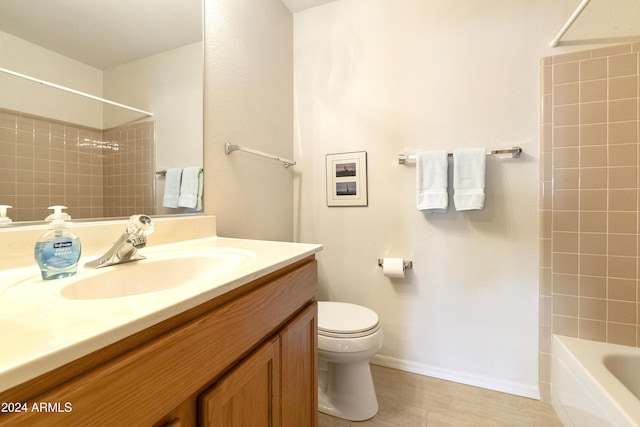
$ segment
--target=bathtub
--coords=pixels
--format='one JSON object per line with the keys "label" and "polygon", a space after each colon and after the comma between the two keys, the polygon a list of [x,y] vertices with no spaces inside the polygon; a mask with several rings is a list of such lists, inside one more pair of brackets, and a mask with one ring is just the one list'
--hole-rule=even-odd
{"label": "bathtub", "polygon": [[553,406],[565,426],[588,427],[610,426],[615,427],[640,427],[640,348],[584,340],[555,335],[553,338],[552,353],[551,393]]}

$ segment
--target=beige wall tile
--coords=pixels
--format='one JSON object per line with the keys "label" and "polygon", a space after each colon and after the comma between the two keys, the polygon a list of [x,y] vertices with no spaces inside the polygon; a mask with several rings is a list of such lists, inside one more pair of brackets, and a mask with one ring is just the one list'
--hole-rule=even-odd
{"label": "beige wall tile", "polygon": [[609,210],[614,211],[637,211],[637,189],[623,189],[619,190],[615,189],[611,189],[608,191],[609,205]]}
{"label": "beige wall tile", "polygon": [[577,125],[581,123],[579,121],[580,117],[580,110],[577,104],[572,104],[568,105],[561,105],[553,107],[553,121],[555,126],[560,126]]}
{"label": "beige wall tile", "polygon": [[555,273],[552,275],[553,285],[553,294],[560,294],[578,296],[578,276],[575,274],[569,274]]}
{"label": "beige wall tile", "polygon": [[553,235],[553,240],[552,247],[554,252],[561,252],[578,253],[578,233],[562,232],[554,232]]}
{"label": "beige wall tile", "polygon": [[608,277],[627,279],[636,279],[636,257],[608,256],[607,259],[607,273]]}
{"label": "beige wall tile", "polygon": [[581,211],[603,211],[607,210],[607,198],[608,194],[607,190],[581,190],[579,193],[579,207]]}
{"label": "beige wall tile", "polygon": [[558,147],[565,147],[578,146],[580,142],[580,126],[559,126],[552,129],[553,135],[553,146]]}
{"label": "beige wall tile", "polygon": [[617,123],[610,123],[608,126],[608,144],[622,144],[637,143],[637,122],[619,122]]}
{"label": "beige wall tile", "polygon": [[616,144],[614,145],[610,145],[608,149],[609,161],[609,166],[636,166],[638,161],[637,156],[637,144]]}
{"label": "beige wall tile", "polygon": [[584,146],[580,148],[580,157],[579,161],[580,167],[584,168],[595,167],[600,167],[607,166],[607,146]]}
{"label": "beige wall tile", "polygon": [[608,188],[637,188],[637,169],[634,165],[629,167],[610,167],[608,170]]}
{"label": "beige wall tile", "polygon": [[[586,232],[603,233],[607,232],[608,222],[609,217],[606,212],[579,212],[579,216],[580,220],[579,225],[579,232]],[[624,225],[628,225],[626,222]],[[566,226],[569,227],[568,223]]]}
{"label": "beige wall tile", "polygon": [[609,77],[616,77],[623,76],[634,75],[638,73],[638,56],[636,52],[627,54],[617,55],[608,57],[608,69]]}
{"label": "beige wall tile", "polygon": [[579,189],[579,169],[575,168],[573,169],[554,169],[553,174],[553,184],[555,188],[560,189]]}
{"label": "beige wall tile", "polygon": [[637,287],[635,279],[630,279],[608,278],[607,283],[607,296],[609,300],[615,300],[631,302],[636,302],[636,287]]}
{"label": "beige wall tile", "polygon": [[608,120],[611,122],[628,121],[635,121],[637,118],[637,114],[638,110],[637,107],[638,103],[636,98],[630,98],[629,99],[617,100],[610,101],[609,104]]}
{"label": "beige wall tile", "polygon": [[636,304],[632,302],[620,301],[609,300],[607,303],[608,320],[613,322],[629,324],[636,325]]}
{"label": "beige wall tile", "polygon": [[586,124],[607,123],[607,101],[600,101],[598,102],[594,102],[584,103],[580,104],[580,108],[579,115],[580,124]]}
{"label": "beige wall tile", "polygon": [[541,268],[539,274],[540,282],[539,280],[540,290],[540,294],[543,296],[551,296],[552,292],[552,268]]}
{"label": "beige wall tile", "polygon": [[577,61],[571,61],[573,62],[557,63],[559,64],[554,63],[553,72],[553,81],[555,85],[578,82],[580,74],[580,63]]}
{"label": "beige wall tile", "polygon": [[553,190],[553,205],[554,209],[563,210],[577,210],[579,206],[579,190]]}
{"label": "beige wall tile", "polygon": [[607,79],[601,79],[599,80],[586,81],[580,83],[580,102],[586,102],[603,101],[607,100]]}
{"label": "beige wall tile", "polygon": [[580,233],[579,246],[579,253],[587,254],[600,255],[605,255],[607,252],[607,234],[603,233]]}
{"label": "beige wall tile", "polygon": [[607,342],[624,345],[635,346],[637,345],[636,335],[636,328],[634,325],[617,323],[611,322],[607,322]]}
{"label": "beige wall tile", "polygon": [[579,149],[576,147],[568,147],[566,148],[554,148],[553,153],[553,168],[574,168],[579,166]]}
{"label": "beige wall tile", "polygon": [[603,277],[585,276],[579,276],[579,295],[585,297],[605,299],[607,295],[607,279]]}
{"label": "beige wall tile", "polygon": [[620,77],[609,79],[609,95],[608,97],[610,100],[615,99],[634,98],[638,96],[637,91],[637,76],[628,76],[626,77]]}
{"label": "beige wall tile", "polygon": [[607,257],[598,255],[581,254],[579,257],[579,271],[580,275],[595,276],[602,277],[606,277],[607,273]]}
{"label": "beige wall tile", "polygon": [[637,236],[634,234],[617,234],[609,233],[607,236],[608,241],[606,242],[607,246],[607,251],[609,255],[622,256],[635,257],[637,254]]}
{"label": "beige wall tile", "polygon": [[[553,231],[578,231],[579,217],[577,211],[562,211],[554,210],[552,214],[553,222]],[[604,225],[606,228],[606,216],[600,219],[604,221]],[[595,218],[593,222],[596,222]]]}
{"label": "beige wall tile", "polygon": [[598,58],[596,59],[592,59],[580,61],[579,70],[580,68],[580,80],[585,81],[599,79],[605,79],[607,76],[607,58]]}
{"label": "beige wall tile", "polygon": [[590,319],[582,319],[582,317],[579,321],[579,338],[597,341],[606,341],[606,323],[603,321],[594,320]]}
{"label": "beige wall tile", "polygon": [[[551,298],[552,333],[631,345],[640,344],[640,281],[637,277],[640,242],[638,235],[638,212],[640,208],[640,182],[638,150],[640,108],[639,85],[640,43],[611,47],[556,57],[546,63],[550,69],[542,70],[541,97],[550,96],[554,103],[552,115],[547,114],[542,120],[551,120],[545,131],[541,130],[541,149],[550,154],[543,161],[553,163],[550,170],[548,164],[541,170],[540,205],[551,210],[539,221],[546,252],[542,261],[553,266],[540,266],[552,282],[552,294],[544,297],[541,289],[541,304],[547,304]],[[549,313],[541,307],[541,326],[549,321]],[[553,80],[552,86],[544,78]]]}
{"label": "beige wall tile", "polygon": [[562,295],[558,294],[554,294],[553,299],[553,310],[555,314],[562,316],[577,317],[578,315],[578,297],[574,296]]}
{"label": "beige wall tile", "polygon": [[606,321],[607,311],[607,305],[605,300],[603,299],[580,297],[579,300],[579,317],[581,318],[602,321],[602,322]]}
{"label": "beige wall tile", "polygon": [[580,85],[577,83],[570,83],[568,84],[555,85],[554,90],[553,102],[555,106],[556,105],[577,104],[580,99]]}
{"label": "beige wall tile", "polygon": [[634,212],[609,212],[607,218],[608,232],[613,233],[629,233],[633,234],[637,233],[637,214]]}
{"label": "beige wall tile", "polygon": [[554,334],[558,334],[567,336],[572,337],[578,337],[578,321],[577,317],[571,317],[559,315],[555,314],[555,310],[554,312],[552,329]]}
{"label": "beige wall tile", "polygon": [[580,125],[580,129],[579,140],[581,146],[592,145],[606,145],[607,143],[608,134],[607,129],[608,127],[606,123],[601,124]]}
{"label": "beige wall tile", "polygon": [[608,187],[608,176],[607,178],[608,170],[606,167],[592,167],[580,169],[579,174],[579,183],[580,189],[604,189]]}
{"label": "beige wall tile", "polygon": [[557,253],[553,253],[553,265],[554,271],[559,273],[570,274],[578,274],[578,255],[576,254]]}

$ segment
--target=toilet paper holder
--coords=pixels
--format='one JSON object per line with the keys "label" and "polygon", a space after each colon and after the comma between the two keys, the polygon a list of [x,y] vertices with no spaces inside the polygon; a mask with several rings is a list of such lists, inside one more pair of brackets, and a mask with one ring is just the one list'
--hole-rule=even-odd
{"label": "toilet paper holder", "polygon": [[[403,260],[403,269],[411,269],[413,266],[413,264],[411,260]],[[383,267],[384,263],[384,259],[382,258],[378,258],[377,262],[379,267]]]}

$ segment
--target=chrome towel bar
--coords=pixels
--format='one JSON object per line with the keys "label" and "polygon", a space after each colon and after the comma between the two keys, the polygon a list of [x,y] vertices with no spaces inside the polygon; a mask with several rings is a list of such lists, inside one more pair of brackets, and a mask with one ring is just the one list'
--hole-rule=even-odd
{"label": "chrome towel bar", "polygon": [[[159,170],[155,172],[156,175],[161,176],[166,176],[167,172],[167,170]],[[203,171],[202,167],[200,170],[201,174]]]}
{"label": "chrome towel bar", "polygon": [[[510,149],[494,150],[487,153],[487,156],[494,155],[507,154],[511,154],[513,158],[519,158],[523,151],[521,147],[516,146]],[[416,155],[398,154],[398,164],[405,164],[406,161],[412,161],[416,159]],[[453,153],[448,153],[448,157],[453,157]]]}
{"label": "chrome towel bar", "polygon": [[256,155],[279,161],[283,163],[285,168],[289,167],[296,164],[295,161],[284,158],[274,155],[263,152],[249,148],[242,147],[236,144],[231,144],[227,141],[225,144],[225,154],[229,155],[230,154],[235,151],[242,151]]}

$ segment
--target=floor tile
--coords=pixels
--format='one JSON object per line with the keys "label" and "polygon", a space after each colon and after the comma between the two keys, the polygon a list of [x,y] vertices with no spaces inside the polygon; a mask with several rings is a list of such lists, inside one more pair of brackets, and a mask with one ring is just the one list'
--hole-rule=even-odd
{"label": "floor tile", "polygon": [[319,413],[319,427],[458,427],[462,426],[531,427],[563,427],[550,404],[527,398],[405,372],[388,368],[372,365],[372,371],[380,408],[378,414],[370,420],[359,422],[352,422]]}

